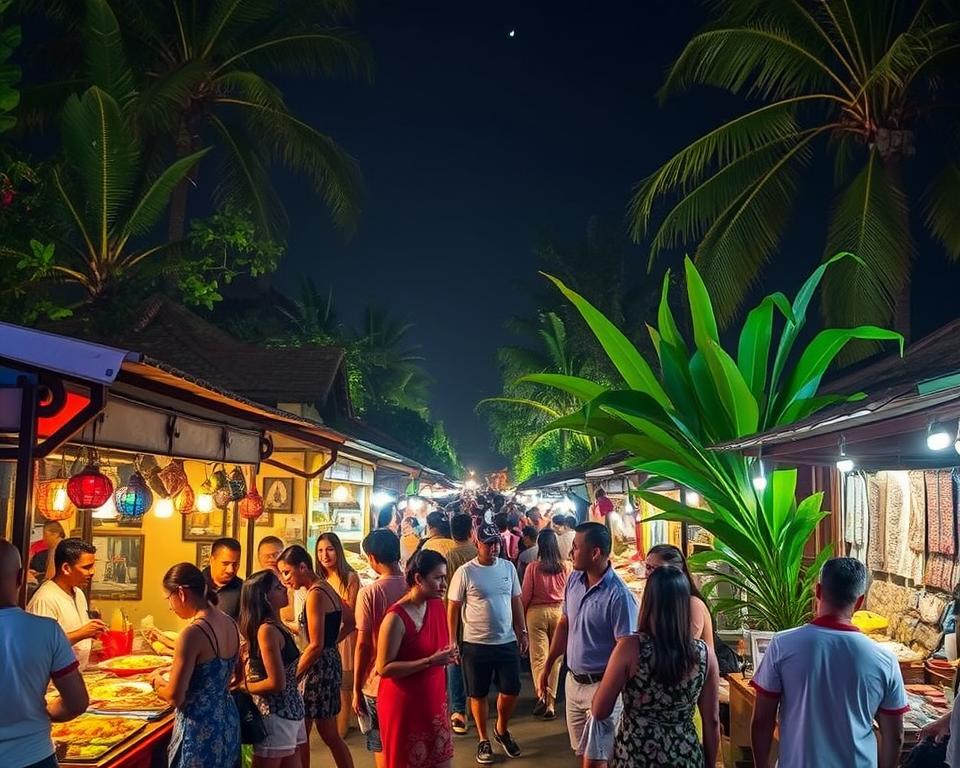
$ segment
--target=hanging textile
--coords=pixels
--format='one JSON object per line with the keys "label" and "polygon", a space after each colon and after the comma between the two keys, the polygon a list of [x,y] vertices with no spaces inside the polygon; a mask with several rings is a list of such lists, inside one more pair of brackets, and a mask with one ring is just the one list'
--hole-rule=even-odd
{"label": "hanging textile", "polygon": [[885,533],[885,564],[886,572],[908,578],[920,583],[924,578],[922,556],[910,548],[911,500],[910,476],[907,471],[898,470],[879,473],[881,484],[886,486],[882,494],[884,501],[883,509]]}
{"label": "hanging textile", "polygon": [[844,538],[849,547],[849,556],[867,564],[870,517],[869,513],[866,476],[859,472],[847,474],[845,482],[844,525]]}
{"label": "hanging textile", "polygon": [[923,471],[909,471],[910,503],[909,545],[912,551],[922,554],[926,552],[926,502],[925,475]]}
{"label": "hanging textile", "polygon": [[885,506],[885,482],[880,481],[882,473],[874,473],[867,476],[868,515],[869,519],[868,552],[867,565],[873,571],[886,571],[885,562],[885,516],[883,511]]}
{"label": "hanging textile", "polygon": [[958,564],[954,562],[953,557],[947,555],[932,553],[929,558],[925,578],[925,584],[930,587],[952,592],[960,576]]}
{"label": "hanging textile", "polygon": [[955,514],[953,472],[943,470],[931,470],[924,473],[926,491],[927,535],[929,552],[947,555],[956,555],[956,519]]}

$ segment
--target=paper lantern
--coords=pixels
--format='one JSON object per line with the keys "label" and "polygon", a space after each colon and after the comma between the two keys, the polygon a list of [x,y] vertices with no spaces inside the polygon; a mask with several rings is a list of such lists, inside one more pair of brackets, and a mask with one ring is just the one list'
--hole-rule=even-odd
{"label": "paper lantern", "polygon": [[94,463],[90,463],[80,472],[69,479],[67,483],[67,494],[71,502],[81,509],[95,509],[101,507],[110,497],[113,492],[113,485],[110,479],[100,471],[98,465]]}
{"label": "paper lantern", "polygon": [[168,518],[172,517],[174,510],[174,504],[172,499],[168,498],[161,498],[156,503],[153,509],[155,517],[159,519]]}
{"label": "paper lantern", "polygon": [[188,483],[188,480],[182,460],[174,459],[165,467],[158,472],[158,476],[164,487],[168,497],[174,497],[178,495]]}
{"label": "paper lantern", "polygon": [[241,517],[250,520],[254,520],[260,517],[264,510],[264,502],[262,497],[256,487],[252,487],[244,498],[238,503],[238,511]]}
{"label": "paper lantern", "polygon": [[68,479],[64,477],[58,477],[53,479],[40,481],[37,484],[35,503],[38,511],[46,519],[50,521],[60,521],[70,518],[76,510],[69,497],[67,490]]}
{"label": "paper lantern", "polygon": [[143,516],[153,503],[153,495],[139,472],[134,472],[125,486],[121,487],[114,496],[114,500],[118,513],[125,518],[138,518]]}
{"label": "paper lantern", "polygon": [[196,495],[191,487],[188,483],[174,500],[174,504],[176,511],[183,515],[189,514],[194,511],[196,500]]}
{"label": "paper lantern", "polygon": [[246,481],[242,471],[239,467],[235,467],[229,477],[229,485],[232,501],[242,501],[247,495]]}
{"label": "paper lantern", "polygon": [[196,498],[196,511],[205,514],[211,512],[214,507],[213,490],[209,477],[201,485]]}

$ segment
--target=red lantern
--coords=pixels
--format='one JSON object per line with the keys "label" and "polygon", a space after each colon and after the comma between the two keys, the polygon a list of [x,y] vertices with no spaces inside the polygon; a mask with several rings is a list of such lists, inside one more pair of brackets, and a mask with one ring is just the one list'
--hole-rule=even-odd
{"label": "red lantern", "polygon": [[98,465],[94,463],[90,463],[80,472],[69,479],[67,483],[67,494],[70,500],[80,509],[95,509],[101,507],[113,494],[113,484],[109,478],[100,471]]}
{"label": "red lantern", "polygon": [[174,506],[177,512],[183,515],[191,514],[194,511],[196,498],[195,493],[188,483],[174,500]]}
{"label": "red lantern", "polygon": [[264,510],[264,502],[262,497],[256,487],[251,487],[247,494],[238,504],[238,511],[241,517],[250,520],[255,520],[261,516]]}
{"label": "red lantern", "polygon": [[61,521],[69,518],[76,512],[76,507],[71,502],[67,492],[67,477],[57,477],[53,479],[38,481],[37,486],[35,503],[38,511],[48,521]]}

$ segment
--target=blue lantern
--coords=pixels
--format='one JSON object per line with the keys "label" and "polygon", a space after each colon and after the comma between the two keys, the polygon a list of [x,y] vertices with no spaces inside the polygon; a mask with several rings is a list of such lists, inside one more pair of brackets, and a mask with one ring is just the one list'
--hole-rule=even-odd
{"label": "blue lantern", "polygon": [[134,472],[127,483],[116,491],[114,498],[116,509],[122,518],[140,518],[146,513],[153,503],[153,495],[147,486],[140,472]]}

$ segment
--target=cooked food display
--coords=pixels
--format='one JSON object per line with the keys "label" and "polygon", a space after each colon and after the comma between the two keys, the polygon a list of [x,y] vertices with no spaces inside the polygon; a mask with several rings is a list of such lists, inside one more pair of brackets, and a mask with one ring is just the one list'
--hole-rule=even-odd
{"label": "cooked food display", "polygon": [[162,711],[168,708],[169,704],[157,696],[151,684],[143,681],[115,680],[108,680],[93,685],[88,689],[90,700],[90,708],[97,711],[120,712],[141,712]]}
{"label": "cooked food display", "polygon": [[100,663],[100,668],[111,671],[120,676],[149,672],[171,664],[171,658],[166,656],[147,654],[133,654],[135,655],[122,656],[109,659]]}
{"label": "cooked food display", "polygon": [[90,714],[84,714],[70,722],[53,724],[51,730],[53,742],[67,745],[66,760],[96,760],[143,728],[145,724],[142,720],[118,717],[112,717]]}

